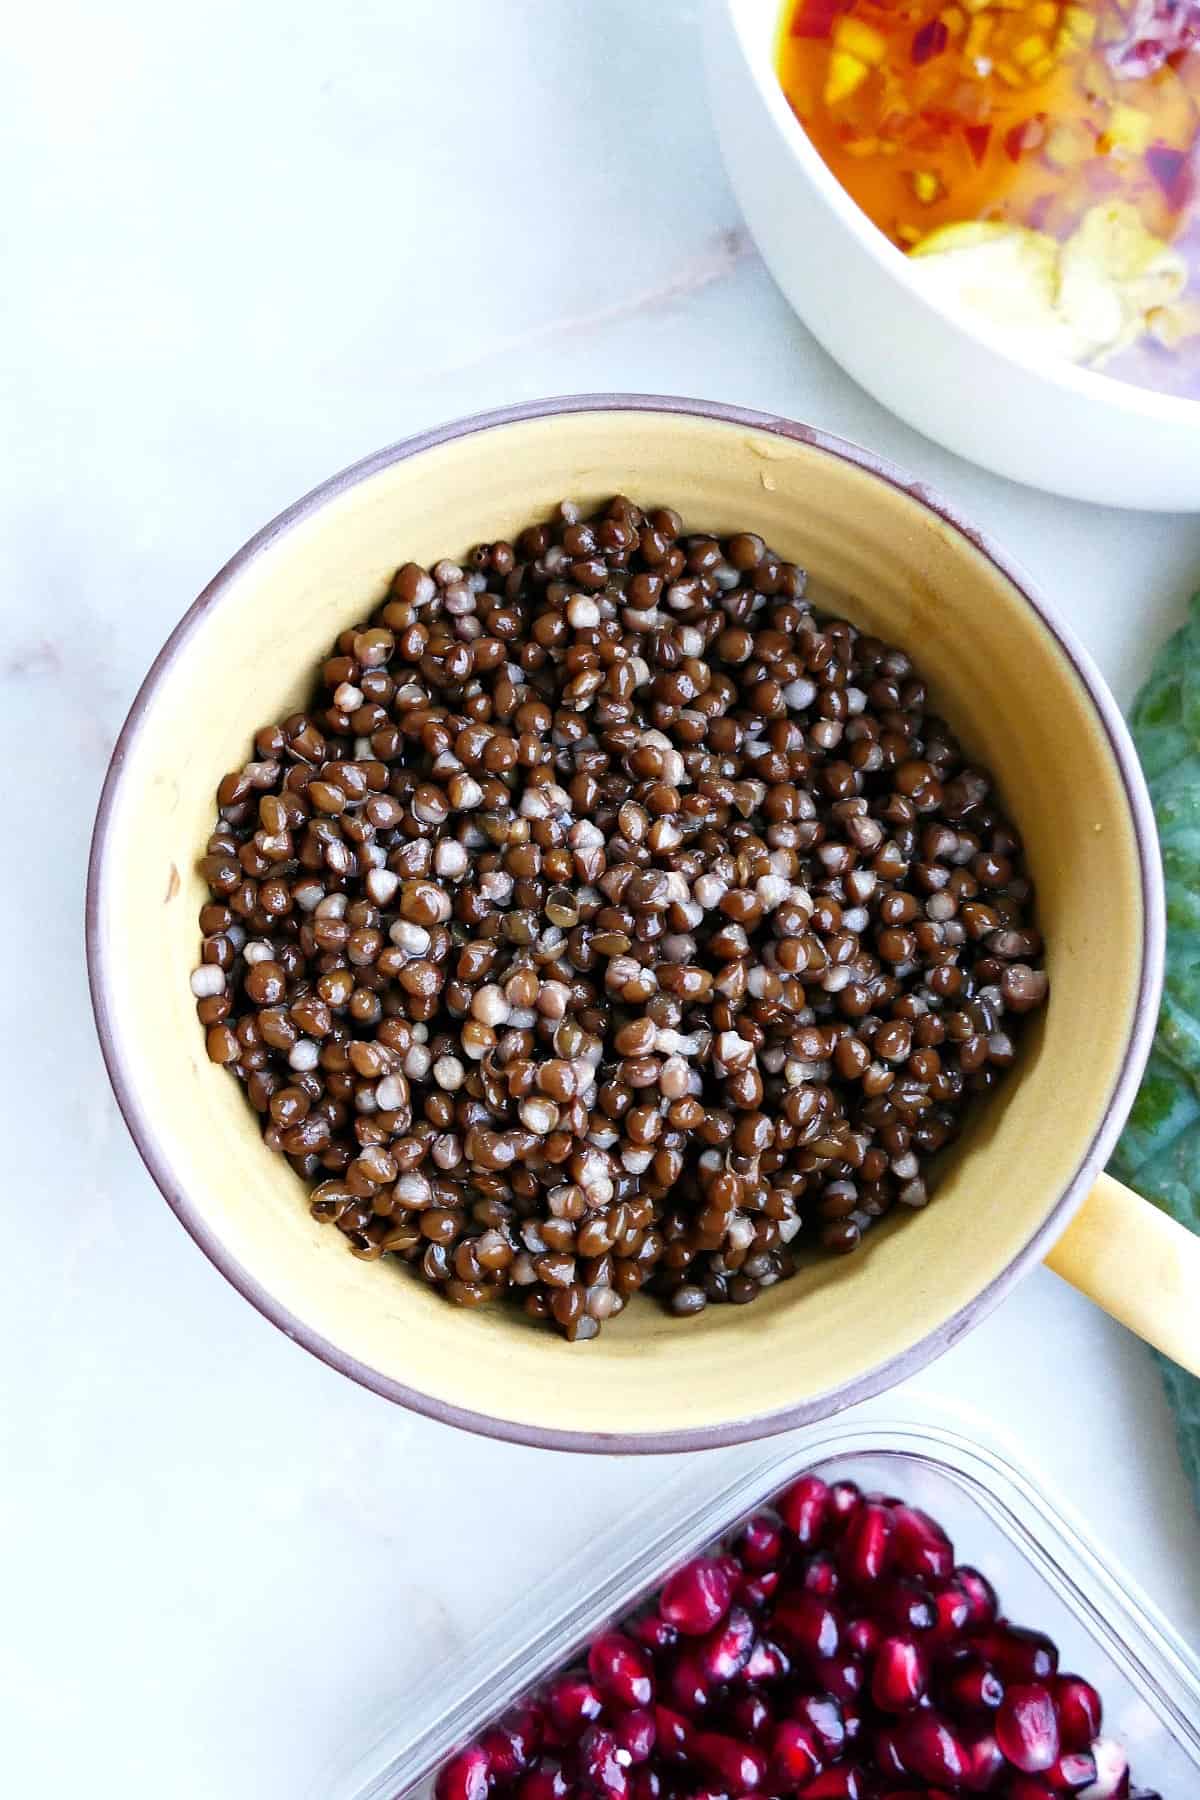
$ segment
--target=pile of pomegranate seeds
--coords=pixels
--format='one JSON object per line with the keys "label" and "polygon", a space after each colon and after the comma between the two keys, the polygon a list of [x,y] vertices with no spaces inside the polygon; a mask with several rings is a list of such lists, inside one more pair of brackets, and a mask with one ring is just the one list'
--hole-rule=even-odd
{"label": "pile of pomegranate seeds", "polygon": [[1164,1800],[1132,1785],[1125,1752],[1101,1733],[1102,1699],[1086,1679],[1058,1671],[1058,1650],[1048,1636],[1002,1618],[994,1589],[977,1569],[955,1564],[953,1545],[936,1521],[909,1504],[807,1474],[711,1554],[696,1558],[671,1577],[648,1608],[593,1640],[584,1665],[554,1679],[443,1766],[436,1800],[564,1800],[576,1794],[598,1800],[736,1800],[740,1797],[796,1795],[806,1800],[935,1800],[939,1796],[987,1794],[1002,1800]]}

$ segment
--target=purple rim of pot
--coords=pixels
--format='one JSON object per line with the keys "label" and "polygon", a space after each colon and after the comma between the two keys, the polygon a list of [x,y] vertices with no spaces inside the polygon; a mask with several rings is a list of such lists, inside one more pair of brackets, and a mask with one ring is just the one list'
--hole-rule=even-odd
{"label": "purple rim of pot", "polygon": [[[1078,1209],[1112,1151],[1136,1092],[1153,1038],[1163,971],[1165,927],[1162,881],[1153,813],[1135,750],[1118,707],[1088,653],[1052,614],[1017,567],[938,495],[861,447],[782,417],[687,398],[619,393],[557,397],[478,414],[405,439],[345,469],[281,513],[234,555],[191,605],[148,670],[117,740],[102,789],[91,845],[86,896],[86,947],[90,992],[101,1049],[117,1102],[143,1163],[178,1219],[214,1265],[261,1314],[324,1363],[386,1398],[431,1418],[490,1437],[552,1450],[617,1453],[664,1453],[733,1445],[813,1423],[877,1394],[925,1367],[985,1317],[1034,1263],[1040,1261]],[[578,413],[614,411],[679,414],[779,435],[842,460],[911,497],[972,544],[1015,587],[1072,665],[1095,710],[1120,773],[1135,833],[1140,867],[1143,927],[1137,1001],[1128,1044],[1110,1098],[1069,1183],[1022,1251],[964,1307],[917,1343],[840,1387],[776,1411],[714,1425],[627,1434],[561,1430],[474,1412],[409,1387],[354,1359],[294,1315],[235,1260],[179,1185],[150,1118],[146,1117],[120,1053],[101,928],[107,836],[128,755],[165,673],[186,650],[191,635],[255,559],[287,532],[349,489],[389,467],[440,445],[498,427]]]}

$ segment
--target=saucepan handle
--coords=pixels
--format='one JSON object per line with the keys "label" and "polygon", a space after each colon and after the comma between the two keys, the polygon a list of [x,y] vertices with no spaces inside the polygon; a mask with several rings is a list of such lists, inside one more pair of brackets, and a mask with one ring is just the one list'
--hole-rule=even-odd
{"label": "saucepan handle", "polygon": [[1047,1266],[1106,1310],[1109,1314],[1185,1368],[1200,1376],[1200,1238],[1108,1175],[1102,1173],[1081,1209],[1046,1259]]}

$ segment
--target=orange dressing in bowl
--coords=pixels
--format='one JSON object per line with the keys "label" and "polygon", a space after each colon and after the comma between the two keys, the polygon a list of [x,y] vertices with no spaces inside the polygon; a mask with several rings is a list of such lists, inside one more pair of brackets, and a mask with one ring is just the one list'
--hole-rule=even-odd
{"label": "orange dressing in bowl", "polygon": [[[1182,43],[1140,40],[1140,19],[1110,0],[788,0],[779,41],[778,68],[785,95],[824,162],[869,218],[904,251],[939,249],[938,228],[973,222],[1016,227],[1065,244],[1089,217],[1097,233],[1098,208],[1116,208],[1126,238],[1137,228],[1171,251],[1181,293],[1167,307],[1151,304],[1109,356],[1112,372],[1200,397],[1200,52],[1185,29]],[[1200,10],[1160,0],[1178,40],[1180,20],[1194,18],[1200,35]]]}

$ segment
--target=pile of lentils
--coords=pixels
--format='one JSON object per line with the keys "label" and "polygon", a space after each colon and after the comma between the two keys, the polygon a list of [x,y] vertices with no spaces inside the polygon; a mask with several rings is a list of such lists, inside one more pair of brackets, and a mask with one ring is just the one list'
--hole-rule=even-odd
{"label": "pile of lentils", "polygon": [[967,761],[905,653],[811,607],[803,574],[752,534],[687,533],[678,512],[616,498],[592,518],[565,501],[552,519],[456,561],[401,566],[373,620],[340,634],[310,707],[256,733],[254,759],[219,783],[219,819],[200,866],[213,898],[202,908],[203,960],[191,979],[211,1058],[242,1080],[269,1145],[315,1186],[310,1205],[362,1258],[400,1257],[459,1305],[508,1296],[573,1340],[590,1338],[643,1287],[684,1317],[714,1302],[746,1303],[793,1272],[801,1244],[848,1253],[893,1205],[924,1206],[929,1160],[956,1136],[971,1095],[988,1090],[1014,1058],[1013,1024],[1048,992],[1018,835],[997,804],[988,773]]}

